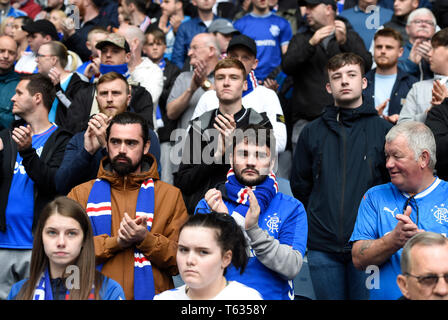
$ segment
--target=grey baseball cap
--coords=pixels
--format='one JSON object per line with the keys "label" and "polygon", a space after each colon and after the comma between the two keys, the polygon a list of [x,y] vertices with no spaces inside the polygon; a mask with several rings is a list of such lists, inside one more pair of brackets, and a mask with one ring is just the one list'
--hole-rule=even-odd
{"label": "grey baseball cap", "polygon": [[225,19],[215,19],[210,25],[208,28],[208,32],[219,32],[223,34],[230,34],[234,33],[237,34],[241,34],[238,30],[234,28],[233,23]]}

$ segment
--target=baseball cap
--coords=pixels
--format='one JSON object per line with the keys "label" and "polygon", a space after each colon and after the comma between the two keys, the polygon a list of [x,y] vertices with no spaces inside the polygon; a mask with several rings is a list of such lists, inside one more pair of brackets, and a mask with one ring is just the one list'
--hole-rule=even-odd
{"label": "baseball cap", "polygon": [[126,53],[130,52],[130,48],[129,45],[123,36],[117,33],[110,33],[105,39],[97,43],[95,47],[100,50],[105,46],[108,44],[111,44],[116,46],[126,51]]}
{"label": "baseball cap", "polygon": [[298,0],[298,5],[300,6],[313,5],[324,4],[328,5],[332,5],[333,9],[336,10],[336,1],[334,0]]}
{"label": "baseball cap", "polygon": [[245,47],[255,55],[256,58],[257,54],[257,49],[255,41],[251,38],[245,35],[241,34],[239,35],[233,36],[228,45],[227,52],[228,53],[232,47],[239,46],[243,46]]}
{"label": "baseball cap", "polygon": [[30,34],[38,33],[51,36],[52,40],[59,40],[59,37],[56,29],[53,23],[48,20],[44,19],[34,21],[22,26],[22,29]]}
{"label": "baseball cap", "polygon": [[225,19],[215,19],[210,25],[208,28],[208,32],[219,32],[223,34],[240,33],[239,31],[234,28],[232,23],[229,21]]}

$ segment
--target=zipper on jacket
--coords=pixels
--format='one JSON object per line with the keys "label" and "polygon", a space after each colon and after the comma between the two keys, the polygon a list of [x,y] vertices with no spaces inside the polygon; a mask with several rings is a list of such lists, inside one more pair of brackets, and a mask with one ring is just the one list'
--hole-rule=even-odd
{"label": "zipper on jacket", "polygon": [[345,243],[342,243],[344,233],[343,232],[344,207],[344,203],[346,183],[346,167],[347,149],[346,145],[347,141],[346,129],[342,123],[338,121],[339,124],[341,128],[341,134],[343,147],[342,172],[341,198],[340,211],[339,217],[338,236],[338,242],[341,246],[341,250],[342,252],[345,245]]}

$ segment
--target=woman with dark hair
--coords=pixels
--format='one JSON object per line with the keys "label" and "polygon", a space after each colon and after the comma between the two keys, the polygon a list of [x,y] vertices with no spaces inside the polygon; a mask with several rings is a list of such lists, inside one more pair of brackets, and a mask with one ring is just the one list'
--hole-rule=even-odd
{"label": "woman with dark hair", "polygon": [[225,275],[227,268],[231,263],[243,273],[248,261],[248,257],[246,251],[247,245],[245,237],[241,228],[229,214],[212,212],[208,214],[197,214],[190,216],[188,221],[181,227],[179,236],[177,256],[177,262],[180,275],[185,285],[163,292],[153,298],[156,300],[262,300],[261,295],[254,289],[248,287],[236,281],[227,281]]}
{"label": "woman with dark hair", "polygon": [[30,272],[30,277],[14,284],[7,300],[84,300],[90,299],[103,300],[125,300],[124,291],[119,284],[113,280],[104,276],[95,269],[95,258],[92,227],[85,211],[78,203],[65,197],[58,197],[47,205],[43,210],[36,228],[31,259]]}

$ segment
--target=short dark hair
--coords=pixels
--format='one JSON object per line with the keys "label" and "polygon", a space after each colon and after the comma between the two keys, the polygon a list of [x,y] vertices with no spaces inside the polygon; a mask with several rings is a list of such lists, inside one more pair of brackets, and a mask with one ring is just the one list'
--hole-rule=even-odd
{"label": "short dark hair", "polygon": [[22,26],[23,26],[29,23],[33,22],[33,18],[32,20],[29,16],[20,16],[13,18],[16,20],[22,20]]}
{"label": "short dark hair", "polygon": [[146,13],[147,8],[146,7],[147,1],[145,0],[125,0],[126,4],[126,5],[130,5],[132,3],[136,6],[137,10],[143,13]]}
{"label": "short dark hair", "polygon": [[28,91],[32,96],[38,93],[42,94],[43,103],[46,108],[49,112],[52,106],[54,100],[56,96],[56,91],[54,86],[50,78],[46,75],[41,74],[37,72],[36,74],[26,75],[22,77],[22,81],[27,80],[29,81],[26,87]]}
{"label": "short dark hair", "polygon": [[[216,236],[216,240],[222,251],[224,253],[230,249],[232,252],[232,264],[236,269],[240,269],[240,273],[241,275],[244,271],[249,259],[246,251],[247,243],[241,227],[236,222],[233,217],[226,213],[219,213],[213,211],[209,213],[197,213],[189,217],[186,223],[180,228],[179,233],[186,227],[203,227],[217,230]],[[226,271],[227,267],[224,271],[225,276]]]}
{"label": "short dark hair", "polygon": [[364,76],[365,70],[365,63],[363,59],[358,55],[354,53],[348,52],[344,53],[340,53],[335,55],[331,58],[328,60],[326,68],[328,74],[328,71],[335,71],[345,66],[346,65],[359,65],[361,70],[361,75]]}
{"label": "short dark hair", "polygon": [[108,141],[110,136],[111,127],[115,124],[125,125],[128,124],[140,124],[141,128],[141,132],[143,140],[143,144],[147,144],[146,143],[149,139],[149,129],[147,121],[141,116],[138,114],[131,112],[126,112],[128,111],[121,113],[114,116],[106,130],[106,141]]}
{"label": "short dark hair", "polygon": [[152,35],[153,35],[155,41],[162,42],[165,46],[166,44],[166,39],[165,34],[161,29],[157,28],[151,28],[153,29],[149,29],[145,34],[145,44],[147,44],[147,35],[151,34]]}
{"label": "short dark hair", "polygon": [[392,28],[387,27],[377,31],[374,36],[374,40],[381,36],[383,37],[387,37],[392,38],[398,41],[401,48],[403,45],[403,38],[400,32]]}
{"label": "short dark hair", "polygon": [[445,28],[435,33],[431,40],[432,47],[434,48],[442,46],[448,47],[448,28]]}
{"label": "short dark hair", "polygon": [[[276,142],[274,134],[272,129],[264,125],[258,124],[250,124],[243,126],[235,131],[232,142],[232,153],[234,153],[235,147],[239,144],[244,141],[250,144],[254,144],[258,146],[267,146],[270,151],[271,157],[275,154],[276,148]],[[273,148],[272,150],[271,145]]]}

